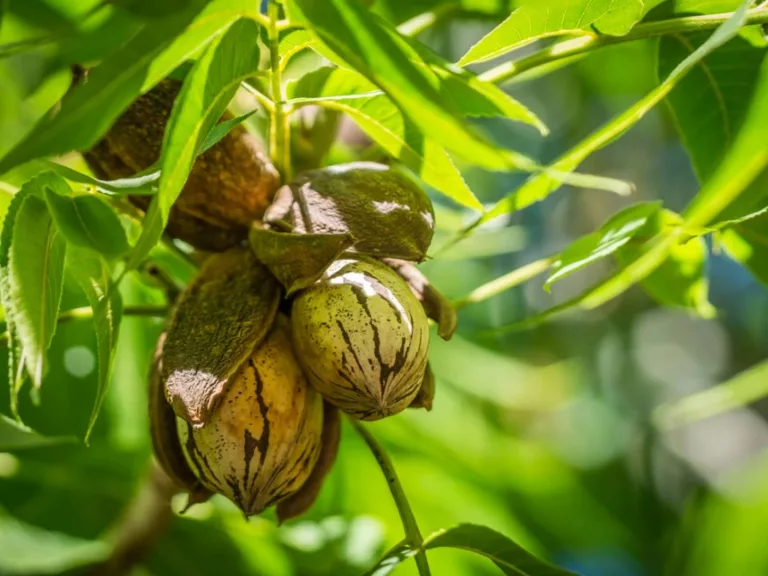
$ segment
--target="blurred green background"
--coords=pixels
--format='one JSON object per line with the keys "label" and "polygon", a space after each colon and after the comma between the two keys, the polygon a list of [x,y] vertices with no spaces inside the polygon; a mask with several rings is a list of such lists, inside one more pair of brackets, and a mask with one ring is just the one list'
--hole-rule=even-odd
{"label": "blurred green background", "polygon": [[[609,265],[598,263],[543,292],[541,278],[460,311],[460,330],[450,343],[432,338],[430,358],[439,383],[433,411],[410,411],[369,427],[391,454],[424,534],[465,521],[486,524],[509,536],[533,552],[584,576],[758,576],[768,574],[768,549],[763,542],[768,525],[768,404],[762,402],[667,432],[652,425],[653,409],[719,383],[763,360],[768,342],[768,293],[745,270],[715,251],[709,260],[710,296],[719,316],[711,320],[695,319],[683,311],[659,307],[637,288],[599,310],[577,313],[535,329],[504,336],[491,335],[488,330],[536,313],[573,296],[603,276]],[[79,443],[0,454],[0,574],[62,574],[104,553],[103,542],[147,473],[150,453],[145,391],[148,362],[163,321],[149,318],[124,318],[109,396],[88,448]],[[136,575],[361,575],[384,551],[402,539],[402,527],[380,470],[360,438],[345,426],[340,455],[317,503],[307,516],[278,528],[270,516],[245,521],[232,504],[218,497],[175,518]],[[528,262],[555,253],[632,201],[660,199],[671,210],[680,210],[699,188],[668,111],[662,105],[622,138],[586,161],[582,171],[633,181],[638,190],[632,199],[566,187],[545,202],[493,222],[422,269],[452,299]],[[508,87],[512,93],[542,117],[553,133],[544,140],[534,130],[501,119],[478,123],[497,142],[548,162],[655,86],[655,42],[644,41],[609,48],[545,77]],[[23,393],[21,410],[27,424],[44,434],[83,437],[96,391],[95,341],[89,325],[75,321],[60,325],[50,352],[50,369],[37,406]],[[66,69],[50,74],[52,60],[74,57],[58,47],[45,47],[0,58],[0,156],[12,147],[66,90],[71,77]],[[20,0],[1,23],[0,45],[36,37],[75,20],[94,2]],[[428,31],[422,39],[453,61],[494,24],[474,18],[446,23]],[[429,555],[435,575],[496,575],[493,564],[461,551],[437,550]],[[514,188],[523,177],[467,169],[464,175],[478,197],[489,205]],[[435,195],[438,229],[435,245],[470,221],[471,214]],[[126,305],[163,302],[163,293],[137,273],[121,285]],[[352,124],[344,123],[330,160],[352,158],[366,142]],[[1,209],[28,174],[22,168],[0,181]],[[193,272],[171,254],[158,249],[154,255],[185,278]],[[67,282],[62,309],[87,305],[74,284]],[[391,0],[376,5],[391,17],[398,4]],[[0,394],[0,412],[9,413],[7,394]],[[413,563],[405,563],[398,574],[416,574]],[[7,385],[4,353],[0,388]],[[84,170],[77,156],[65,160]]]}

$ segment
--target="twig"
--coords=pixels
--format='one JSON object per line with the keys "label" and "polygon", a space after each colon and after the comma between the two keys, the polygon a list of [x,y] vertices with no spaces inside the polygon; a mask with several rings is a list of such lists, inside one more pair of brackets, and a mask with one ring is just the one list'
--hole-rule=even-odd
{"label": "twig", "polygon": [[270,53],[271,77],[271,99],[275,105],[271,115],[270,132],[270,154],[273,161],[280,171],[285,182],[290,181],[292,177],[290,150],[290,134],[289,115],[284,103],[286,99],[282,85],[282,76],[280,68],[279,43],[279,12],[280,6],[277,0],[270,0],[268,11],[269,20],[268,33]]}
{"label": "twig", "polygon": [[[126,306],[121,314],[125,316],[164,317],[167,315],[169,310],[167,306],[146,305]],[[93,317],[93,311],[90,306],[86,306],[63,311],[58,318],[58,323],[63,324],[74,320],[89,319]],[[0,333],[0,346],[7,346],[9,337],[8,332]]]}
{"label": "twig", "polygon": [[[732,16],[734,12],[681,17],[639,24],[624,36],[595,35],[589,33],[556,43],[519,60],[503,63],[479,75],[480,80],[495,83],[503,83],[532,69],[593,51],[602,47],[664,35],[709,30],[717,28]],[[768,23],[768,8],[760,7],[748,11],[745,25]]]}
{"label": "twig", "polygon": [[384,475],[398,510],[408,543],[416,550],[415,559],[420,576],[432,576],[426,554],[423,548],[423,538],[409,503],[390,458],[372,434],[357,420],[349,418],[357,433],[361,435],[373,454]]}
{"label": "twig", "polygon": [[558,259],[560,254],[537,260],[514,270],[475,289],[470,294],[463,298],[454,302],[454,308],[458,310],[470,304],[477,303],[488,299],[515,286],[519,285],[531,279],[545,271]]}

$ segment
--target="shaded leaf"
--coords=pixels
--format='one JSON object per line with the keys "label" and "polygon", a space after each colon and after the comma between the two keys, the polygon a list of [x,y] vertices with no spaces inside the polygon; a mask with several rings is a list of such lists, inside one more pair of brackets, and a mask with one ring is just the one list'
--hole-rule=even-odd
{"label": "shaded leaf", "polygon": [[[708,280],[705,274],[708,251],[705,240],[701,237],[695,237],[682,242],[675,243],[669,250],[666,260],[640,282],[643,289],[659,302],[669,306],[677,306],[691,309],[704,318],[712,318],[715,314],[715,310],[708,300]],[[682,226],[682,217],[670,211],[657,212],[654,218],[650,219],[641,234],[649,239],[663,233],[669,233],[667,229]],[[636,260],[643,252],[643,246],[624,245],[616,251],[617,260],[625,266]]]}
{"label": "shaded leaf", "polygon": [[204,0],[193,0],[186,9],[166,18],[156,20],[146,26],[129,42],[89,73],[87,82],[80,84],[63,98],[60,105],[43,118],[22,141],[0,161],[0,174],[24,162],[39,157],[66,153],[72,150],[83,150],[92,146],[136,96],[154,85],[214,34],[233,20],[231,16],[220,21],[213,19],[203,20],[215,4],[202,14],[198,26],[190,26],[186,32],[182,33],[192,22],[205,4]]}
{"label": "shaded leaf", "polygon": [[173,406],[176,414],[197,427],[204,424],[221,396],[228,380],[249,356],[271,327],[280,299],[280,286],[266,268],[257,261],[251,250],[234,250],[209,256],[197,275],[182,293],[170,320],[162,358],[162,373],[166,394]]}
{"label": "shaded leaf", "polygon": [[441,531],[427,537],[424,544],[426,550],[444,547],[456,548],[472,552],[485,557],[492,561],[501,571],[510,576],[575,576],[572,572],[553,566],[534,556],[513,541],[502,534],[485,526],[470,524],[461,524],[456,527]]}
{"label": "shaded leaf", "polygon": [[180,193],[186,181],[196,156],[206,137],[222,115],[241,82],[257,71],[259,66],[258,25],[248,20],[237,21],[220,39],[215,40],[193,67],[186,79],[175,103],[166,130],[161,161],[161,174],[158,192],[144,220],[142,233],[128,262],[128,268],[135,268],[146,256],[160,238],[167,222],[171,207]]}
{"label": "shaded leaf", "polygon": [[26,449],[29,449],[77,441],[73,438],[59,437],[46,437],[25,426],[14,421],[0,413],[0,452],[9,452]]}
{"label": "shaded leaf", "polygon": [[462,66],[495,58],[539,39],[583,32],[594,24],[605,34],[620,35],[626,34],[629,30],[642,16],[643,0],[550,0],[545,3],[535,0],[525,0],[508,18],[471,47],[458,63]]}
{"label": "shaded leaf", "polygon": [[329,265],[354,244],[354,239],[349,234],[298,234],[277,232],[255,225],[251,229],[249,236],[250,243],[259,261],[264,264],[286,289],[286,295],[290,295],[296,291],[310,286],[318,280]]}
{"label": "shaded leaf", "polygon": [[[725,43],[722,47],[705,58],[675,87],[666,100],[673,113],[681,139],[689,153],[696,173],[701,181],[705,181],[713,172],[731,145],[742,124],[756,86],[759,71],[766,54],[766,48],[754,45],[740,35]],[[662,78],[678,63],[706,41],[706,35],[699,34],[664,36],[659,40],[658,73]]]}
{"label": "shaded leaf", "polygon": [[544,285],[544,289],[548,291],[550,286],[555,282],[579,270],[600,259],[607,257],[629,242],[633,237],[641,231],[650,217],[660,209],[660,202],[651,202],[633,205],[614,215],[596,231],[580,238],[568,246],[559,256],[552,266],[551,272]]}
{"label": "shaded leaf", "polygon": [[[424,137],[387,96],[371,90],[376,88],[357,74],[348,70],[323,68],[305,76],[293,86],[293,96],[298,97],[314,97],[316,104],[346,113],[365,132],[389,154],[398,159],[415,173],[427,184],[435,188],[458,203],[482,211],[482,205],[467,186],[459,171],[444,148],[435,142]],[[344,98],[350,95],[357,98]]]}
{"label": "shaded leaf", "polygon": [[66,252],[66,242],[58,232],[43,200],[31,195],[24,199],[17,213],[10,250],[9,269],[10,296],[12,300],[13,321],[23,348],[24,361],[35,388],[40,387],[44,373],[45,355],[55,332],[62,292],[64,260]]}
{"label": "shaded leaf", "polygon": [[[757,85],[760,68],[766,56],[766,43],[737,36],[705,58],[679,83],[666,100],[672,111],[680,137],[689,154],[695,171],[700,181],[705,182],[722,160],[740,129]],[[663,75],[704,42],[706,35],[698,34],[664,36],[659,40],[658,61],[658,75]],[[764,205],[768,192],[768,174],[759,182],[755,182],[738,203],[733,203],[719,219],[736,219]],[[678,9],[696,9],[695,2],[682,4]]]}
{"label": "shaded leaf", "polygon": [[325,478],[332,468],[337,456],[341,435],[340,410],[328,402],[324,400],[323,427],[321,441],[321,449],[319,457],[310,475],[299,490],[284,500],[280,501],[276,507],[278,522],[282,523],[292,518],[297,517],[309,510],[316,500],[322,488]]}
{"label": "shaded leaf", "polygon": [[167,16],[173,13],[184,9],[188,4],[187,0],[117,0],[115,3],[125,10],[142,17],[154,18]]}
{"label": "shaded leaf", "polygon": [[423,190],[405,175],[384,165],[368,162],[353,162],[304,173],[278,191],[272,204],[264,215],[264,221],[277,229],[303,234],[316,234],[347,235],[353,238],[356,252],[381,257],[393,257],[416,261],[423,261],[432,238],[434,225],[434,214],[430,199]]}
{"label": "shaded leaf", "polygon": [[13,517],[0,517],[0,573],[14,575],[24,575],[37,576],[65,574],[69,571],[91,565],[107,558],[111,547],[103,541],[84,540],[62,533],[49,531],[20,521]]}
{"label": "shaded leaf", "polygon": [[93,250],[110,258],[116,258],[130,250],[126,235],[118,216],[108,204],[94,195],[63,196],[46,187],[44,197],[51,215],[59,231],[66,240],[73,245]]}
{"label": "shaded leaf", "polygon": [[109,264],[98,253],[88,249],[68,247],[68,268],[83,289],[93,311],[92,323],[96,337],[98,378],[96,398],[85,437],[87,443],[105,398],[116,348],[122,312],[122,298],[116,285],[111,281]]}
{"label": "shaded leaf", "polygon": [[288,0],[291,21],[307,25],[334,54],[337,64],[355,69],[384,91],[426,136],[480,166],[491,169],[535,169],[535,163],[522,155],[497,148],[474,133],[461,119],[458,111],[440,95],[437,80],[425,64],[420,66],[413,63],[421,60],[415,50],[388,23],[372,14],[355,0],[330,0],[320,3],[310,0]]}

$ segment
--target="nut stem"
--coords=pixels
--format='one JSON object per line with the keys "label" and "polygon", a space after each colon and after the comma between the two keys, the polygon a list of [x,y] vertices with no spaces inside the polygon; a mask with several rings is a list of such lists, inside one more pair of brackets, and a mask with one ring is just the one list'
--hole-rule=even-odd
{"label": "nut stem", "polygon": [[398,510],[404,529],[407,541],[416,551],[415,559],[420,576],[432,576],[423,544],[423,539],[416,520],[406,495],[399,480],[391,460],[384,449],[362,423],[355,419],[349,418],[355,430],[364,440],[373,454],[383,473]]}

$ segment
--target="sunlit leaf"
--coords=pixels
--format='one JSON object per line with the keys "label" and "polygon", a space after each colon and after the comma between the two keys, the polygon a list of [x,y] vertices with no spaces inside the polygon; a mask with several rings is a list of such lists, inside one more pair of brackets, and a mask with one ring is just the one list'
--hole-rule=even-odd
{"label": "sunlit leaf", "polygon": [[57,437],[46,437],[41,435],[33,430],[14,421],[1,414],[0,415],[0,452],[10,452],[20,450],[42,447],[63,443],[74,442],[75,438]]}
{"label": "sunlit leaf", "polygon": [[362,576],[386,576],[392,573],[397,567],[401,563],[411,557],[415,554],[415,550],[405,542],[401,542],[388,551],[375,565]]}
{"label": "sunlit leaf", "polygon": [[66,240],[73,245],[91,249],[110,258],[114,258],[126,253],[130,249],[125,232],[117,215],[109,205],[101,199],[94,195],[61,195],[46,187],[44,194],[44,198],[48,206],[49,211],[59,231]]}
{"label": "sunlit leaf", "polygon": [[[401,161],[425,182],[459,203],[481,211],[482,205],[468,188],[459,171],[443,147],[423,137],[418,130],[384,94],[370,92],[377,89],[353,71],[340,69],[322,69],[306,75],[298,83],[291,85],[293,97],[313,97],[317,99],[317,104],[346,113],[364,131],[388,153]],[[360,98],[344,98],[355,94]]]}
{"label": "sunlit leaf", "polygon": [[[677,243],[670,247],[666,260],[640,282],[642,288],[658,301],[664,305],[688,308],[705,318],[712,318],[716,313],[708,298],[708,281],[705,274],[708,251],[705,240],[701,237],[694,237]],[[682,224],[682,218],[678,215],[668,211],[656,213],[654,218],[650,219],[642,232],[648,239],[664,233],[668,229]],[[624,245],[616,251],[617,260],[625,266],[634,261],[643,253],[643,246]]]}
{"label": "sunlit leaf", "polygon": [[492,561],[503,573],[509,576],[576,576],[571,572],[553,566],[534,556],[506,536],[488,527],[472,524],[461,524],[455,527],[435,533],[426,538],[425,545],[426,550],[449,547],[468,551],[485,557]]}
{"label": "sunlit leaf", "polygon": [[[768,59],[761,68],[753,99],[740,131],[726,156],[698,194],[683,213],[683,222],[677,233],[663,234],[647,242],[642,253],[633,261],[616,274],[579,296],[553,308],[502,330],[519,329],[535,325],[561,312],[577,307],[588,309],[596,308],[622,293],[635,283],[643,280],[664,264],[668,257],[678,244],[684,229],[696,232],[706,228],[728,206],[739,198],[745,190],[768,166],[768,141],[765,137],[764,128],[768,123]],[[700,50],[712,42],[721,44],[736,32],[750,2],[745,2],[737,12],[713,34]]]}
{"label": "sunlit leaf", "polygon": [[158,192],[152,202],[153,206],[144,219],[142,234],[131,255],[128,266],[133,269],[143,260],[160,238],[167,222],[171,207],[184,186],[196,156],[206,137],[226,109],[242,81],[257,71],[259,66],[258,25],[250,20],[240,20],[210,46],[202,57],[197,61],[185,80],[174,106],[166,130],[161,161],[161,174]]}
{"label": "sunlit leaf", "polygon": [[52,111],[38,123],[26,137],[0,161],[0,173],[31,159],[90,148],[106,131],[119,115],[138,95],[147,91],[195,52],[219,35],[239,17],[257,12],[252,2],[244,0],[219,0],[209,4],[203,0],[193,0],[185,9],[165,18],[154,19],[124,46],[88,73],[88,79],[64,97],[59,109]]}
{"label": "sunlit leaf", "polygon": [[105,398],[116,347],[122,311],[122,299],[119,291],[111,280],[109,264],[98,253],[88,249],[70,247],[67,254],[68,269],[78,282],[85,293],[93,312],[92,322],[96,337],[97,353],[98,381],[96,398],[85,437],[87,443]]}
{"label": "sunlit leaf", "polygon": [[437,79],[426,64],[418,65],[419,55],[389,24],[369,12],[358,2],[351,0],[331,0],[320,3],[310,0],[291,0],[287,3],[293,21],[304,23],[339,57],[337,63],[354,68],[383,90],[404,112],[426,136],[480,166],[491,169],[535,169],[535,163],[519,154],[498,148],[475,134],[460,117],[459,111],[439,93]]}
{"label": "sunlit leaf", "polygon": [[14,322],[22,344],[26,367],[35,387],[39,388],[44,374],[45,354],[55,333],[63,285],[63,270],[66,251],[66,242],[57,229],[44,201],[34,196],[28,196],[23,202],[17,214],[10,251],[10,296],[13,302]]}
{"label": "sunlit leaf", "polygon": [[568,246],[560,255],[553,265],[551,272],[544,285],[546,291],[555,282],[585,267],[594,262],[610,255],[629,242],[644,226],[650,217],[659,210],[660,202],[637,204],[623,210],[613,216],[596,231],[580,238]]}
{"label": "sunlit leaf", "polygon": [[319,42],[315,36],[307,30],[294,30],[281,39],[279,45],[280,66],[283,70],[293,57],[304,50],[317,47]]}
{"label": "sunlit leaf", "polygon": [[672,403],[660,405],[654,412],[654,423],[663,430],[669,430],[705,419],[750,404],[768,396],[768,362],[762,362],[725,382],[685,397]]}
{"label": "sunlit leaf", "polygon": [[[697,49],[675,67],[659,85],[631,107],[588,136],[556,160],[550,167],[561,172],[567,172],[575,169],[584,159],[620,136],[639,121],[657,104],[696,66],[698,62],[737,34],[746,16],[748,1],[727,21],[722,25]],[[501,215],[525,208],[545,198],[560,187],[562,183],[546,174],[533,175],[521,186],[508,195],[464,230],[459,236],[465,235],[478,226]]]}
{"label": "sunlit leaf", "polygon": [[625,35],[629,30],[642,16],[643,0],[551,0],[544,2],[537,0],[526,0],[503,22],[474,45],[459,61],[460,66],[495,58],[539,39],[583,32],[594,24],[603,34]]}
{"label": "sunlit leaf", "polygon": [[44,160],[37,161],[46,169],[53,171],[71,182],[93,186],[102,193],[109,195],[151,195],[157,192],[153,184],[159,180],[160,171],[152,171],[139,176],[109,181],[95,178],[64,165]]}
{"label": "sunlit leaf", "polygon": [[729,256],[747,268],[763,284],[768,285],[768,215],[764,211],[760,216],[741,222],[730,227],[722,233],[718,240]]}

